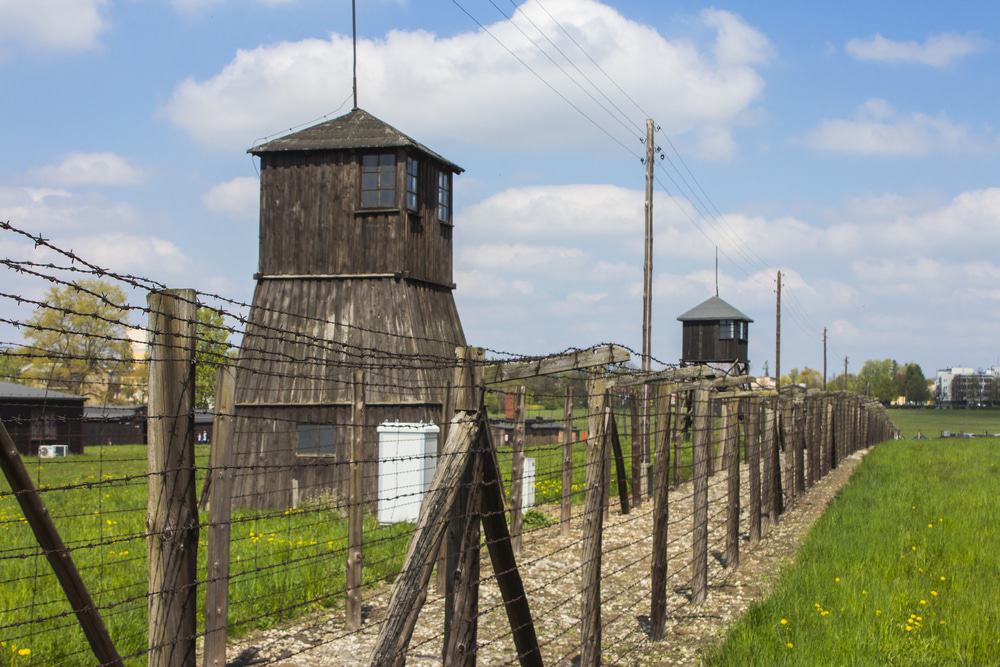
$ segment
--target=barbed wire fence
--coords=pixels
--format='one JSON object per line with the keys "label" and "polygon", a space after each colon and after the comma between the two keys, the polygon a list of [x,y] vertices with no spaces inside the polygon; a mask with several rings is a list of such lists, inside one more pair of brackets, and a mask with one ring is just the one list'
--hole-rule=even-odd
{"label": "barbed wire fence", "polygon": [[[0,343],[0,355],[22,370],[15,379],[34,386],[36,393],[2,400],[2,465],[7,484],[0,489],[0,587],[0,665],[178,665],[273,664],[299,657],[323,664],[612,664],[632,660],[684,625],[761,540],[844,458],[896,434],[882,406],[858,396],[790,387],[776,393],[729,368],[669,365],[649,374],[628,367],[634,351],[614,344],[529,356],[473,347],[445,337],[414,336],[304,316],[292,304],[274,313],[282,326],[265,325],[240,301],[107,270],[7,223],[1,229],[46,250],[54,262],[0,259],[4,272],[27,286],[0,292],[14,314],[0,320],[9,329],[89,342],[90,347],[29,345],[12,339]],[[111,445],[86,442],[87,424],[80,403],[65,396],[68,389],[93,397],[148,394],[144,444]],[[208,364],[217,370],[210,445],[195,445],[195,365]],[[113,383],[64,370],[97,360],[103,369],[130,366]],[[79,443],[80,455],[49,459],[38,456],[40,446],[59,441]],[[41,294],[48,286],[85,296],[90,307],[59,304]],[[214,331],[234,340],[227,349],[195,353]],[[118,352],[139,336],[149,352],[124,360]],[[222,325],[198,321],[202,305],[222,315]],[[548,377],[550,390],[528,391],[525,384]],[[115,297],[89,280],[100,279],[121,289]],[[28,317],[27,308],[53,317]]]}

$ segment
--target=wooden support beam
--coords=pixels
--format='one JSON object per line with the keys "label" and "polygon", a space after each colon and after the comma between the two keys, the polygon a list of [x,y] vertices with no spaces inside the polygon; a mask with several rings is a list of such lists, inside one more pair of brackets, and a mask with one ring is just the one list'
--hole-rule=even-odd
{"label": "wooden support beam", "polygon": [[587,385],[590,398],[590,414],[587,444],[587,488],[584,513],[582,547],[581,608],[581,667],[598,667],[601,663],[601,565],[604,507],[607,490],[605,483],[605,470],[607,463],[608,432],[610,428],[611,410],[606,404],[606,382],[601,379],[594,379]]}
{"label": "wooden support beam", "polygon": [[9,486],[21,508],[22,512],[64,593],[99,664],[115,667],[122,667],[123,662],[111,639],[103,620],[92,599],[71,556],[55,526],[48,511],[19,455],[15,444],[4,425],[0,421],[0,465]]}
{"label": "wooden support beam", "polygon": [[543,663],[528,600],[517,565],[506,520],[503,492],[495,448],[488,430],[484,428],[481,437],[486,444],[481,453],[483,483],[480,498],[480,509],[484,534],[497,584],[503,600],[519,661],[522,667],[541,667]]}
{"label": "wooden support beam", "polygon": [[665,382],[680,383],[693,380],[697,381],[720,378],[726,376],[727,372],[710,366],[702,365],[669,368],[650,373],[631,373],[613,379],[613,386],[619,388],[631,387],[645,384],[654,385],[661,385]]}
{"label": "wooden support beam", "polygon": [[740,485],[740,453],[738,427],[738,403],[736,399],[731,399],[723,403],[723,429],[725,441],[724,465],[727,472],[727,502],[725,564],[727,569],[734,569],[738,567],[740,558],[739,547]]}
{"label": "wooden support beam", "polygon": [[148,549],[148,665],[160,667],[188,666],[196,663],[197,559],[199,523],[196,493],[193,427],[196,294],[192,289],[170,289],[150,293],[147,298],[151,336],[149,366],[148,437],[148,499],[147,503]]}
{"label": "wooden support beam", "polygon": [[628,362],[632,356],[628,349],[617,345],[602,345],[586,349],[542,358],[530,361],[493,362],[482,366],[482,380],[484,384],[496,384],[509,381],[542,376],[589,368],[599,367]]}
{"label": "wooden support beam", "polygon": [[749,505],[748,509],[749,517],[749,530],[751,543],[759,543],[761,536],[761,479],[760,452],[761,448],[760,439],[760,415],[761,407],[759,398],[749,398],[746,416],[746,444],[748,469]]}
{"label": "wooden support beam", "polygon": [[519,386],[516,393],[515,404],[510,491],[510,529],[513,549],[515,556],[519,554],[522,542],[523,522],[523,492],[525,432],[525,386]]}
{"label": "wooden support beam", "polygon": [[621,445],[616,422],[613,411],[611,412],[610,430],[606,432],[610,436],[616,471],[617,484],[620,500],[620,506],[622,514],[629,514],[630,510],[628,484],[626,469],[623,456],[623,450]]}
{"label": "wooden support beam", "polygon": [[573,392],[571,386],[567,386],[564,404],[564,425],[562,433],[563,446],[562,455],[562,477],[560,522],[562,536],[566,537],[570,535],[572,508],[573,462],[572,452],[574,439],[573,418]]}
{"label": "wooden support beam", "polygon": [[210,468],[207,477],[213,480],[210,487],[208,538],[207,577],[205,607],[205,632],[203,654],[203,664],[207,667],[226,667],[226,640],[228,620],[230,561],[230,527],[232,487],[235,475],[232,458],[232,447],[235,430],[234,412],[236,367],[231,365],[218,367],[215,392],[215,413],[210,454]]}
{"label": "wooden support beam", "polygon": [[385,617],[369,661],[373,665],[398,667],[405,664],[406,652],[420,610],[426,597],[426,590],[439,547],[443,539],[448,518],[458,497],[464,490],[462,482],[467,473],[469,460],[474,454],[474,443],[481,425],[477,414],[459,410],[451,421],[448,436],[429,489],[424,497],[418,518],[401,571],[394,584]]}
{"label": "wooden support beam", "polygon": [[698,605],[707,599],[708,583],[708,467],[710,441],[709,436],[711,426],[710,393],[706,387],[694,391],[693,402],[694,415],[692,440],[693,444],[693,512],[691,602]]}
{"label": "wooden support beam", "polygon": [[346,625],[349,630],[358,630],[361,626],[362,601],[361,597],[363,558],[363,526],[364,504],[363,463],[365,459],[364,450],[364,437],[366,424],[365,397],[365,372],[357,368],[352,377],[353,402],[351,422],[351,441],[349,471],[350,479],[348,505],[348,550],[346,564]]}
{"label": "wooden support beam", "polygon": [[650,637],[654,642],[664,639],[666,632],[667,604],[668,597],[667,582],[669,506],[670,468],[670,450],[672,442],[671,423],[671,394],[662,388],[657,393],[657,413],[655,436],[652,441],[657,445],[654,457],[655,473],[653,489],[653,533],[651,563]]}
{"label": "wooden support beam", "polygon": [[[648,385],[643,385],[642,389],[638,392],[634,390],[627,393],[630,410],[631,477],[632,505],[637,508],[641,505],[643,494],[643,472],[642,468],[643,452],[643,442],[648,440],[644,431],[645,423],[640,417],[639,401],[643,391],[648,391]],[[648,417],[647,408],[644,404],[642,413],[644,417]]]}

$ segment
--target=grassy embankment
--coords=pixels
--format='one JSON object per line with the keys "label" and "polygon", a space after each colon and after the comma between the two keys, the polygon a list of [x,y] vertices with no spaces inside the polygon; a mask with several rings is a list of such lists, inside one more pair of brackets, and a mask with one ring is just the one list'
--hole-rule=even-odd
{"label": "grassy embankment", "polygon": [[[812,529],[794,563],[781,576],[770,596],[752,607],[730,630],[724,643],[706,657],[708,665],[981,665],[1000,664],[1000,595],[996,586],[1000,578],[1000,531],[996,530],[996,500],[1000,493],[1000,439],[951,440],[895,441],[878,446],[861,464],[851,480]],[[938,435],[941,430],[1000,432],[1000,411],[898,411],[891,415],[905,434]]]}

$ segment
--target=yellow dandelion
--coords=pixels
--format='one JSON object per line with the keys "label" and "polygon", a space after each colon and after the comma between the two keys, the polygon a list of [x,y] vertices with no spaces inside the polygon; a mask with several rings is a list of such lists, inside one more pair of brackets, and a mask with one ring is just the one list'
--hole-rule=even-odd
{"label": "yellow dandelion", "polygon": [[922,599],[918,602],[922,605],[926,605],[927,603],[928,602],[924,599]]}
{"label": "yellow dandelion", "polygon": [[935,526],[934,525],[933,523],[928,523],[927,527],[929,528],[927,529],[931,529]]}
{"label": "yellow dandelion", "polygon": [[944,625],[947,623],[943,620],[940,620],[939,623],[940,625]]}
{"label": "yellow dandelion", "polygon": [[830,612],[828,610],[824,610],[820,612],[820,614],[823,618],[824,617],[828,616]]}
{"label": "yellow dandelion", "polygon": [[18,655],[23,656],[27,656],[31,654],[31,649],[29,648],[22,648],[18,650]]}
{"label": "yellow dandelion", "polygon": [[882,615],[881,614],[881,610],[880,609],[876,609],[875,611],[875,615],[878,616]]}
{"label": "yellow dandelion", "polygon": [[785,618],[781,618],[780,620],[780,624],[782,625],[786,625],[790,622]]}
{"label": "yellow dandelion", "polygon": [[789,642],[785,644],[787,649],[792,649],[794,648],[794,644],[792,642]]}
{"label": "yellow dandelion", "polygon": [[912,545],[914,546],[911,546],[911,550],[915,552],[917,549],[916,545]]}
{"label": "yellow dandelion", "polygon": [[934,590],[932,590],[931,589],[930,594],[932,597],[936,597],[938,596],[938,592]]}
{"label": "yellow dandelion", "polygon": [[841,582],[841,578],[839,577],[835,577],[834,579],[835,583],[839,583]]}
{"label": "yellow dandelion", "polygon": [[905,629],[907,632],[911,632],[913,629],[914,628],[910,625],[907,625],[906,624]]}
{"label": "yellow dandelion", "polygon": [[942,581],[942,582],[946,580],[946,577],[944,576],[940,576],[940,581]]}

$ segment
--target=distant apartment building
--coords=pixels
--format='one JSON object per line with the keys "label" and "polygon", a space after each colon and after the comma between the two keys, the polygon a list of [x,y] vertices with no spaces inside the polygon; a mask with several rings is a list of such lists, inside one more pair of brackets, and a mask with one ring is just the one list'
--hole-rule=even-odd
{"label": "distant apartment building", "polygon": [[978,369],[958,367],[938,370],[936,381],[936,400],[939,405],[945,407],[985,407],[1000,406],[1000,367],[994,366],[986,369]]}

